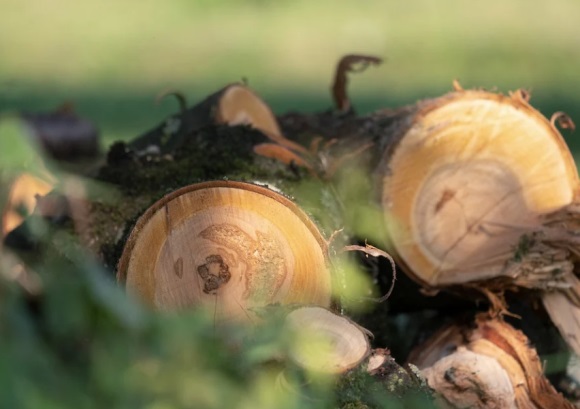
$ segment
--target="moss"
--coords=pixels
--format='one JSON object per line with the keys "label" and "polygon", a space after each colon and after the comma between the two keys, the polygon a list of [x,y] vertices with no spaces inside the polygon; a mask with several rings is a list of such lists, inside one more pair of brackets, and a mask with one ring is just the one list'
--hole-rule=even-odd
{"label": "moss", "polygon": [[159,197],[165,193],[194,182],[255,173],[252,148],[256,144],[263,141],[264,137],[261,133],[246,127],[208,126],[195,132],[180,146],[170,155],[155,154],[155,150],[138,152],[128,151],[124,160],[110,160],[107,166],[102,169],[99,175],[100,180],[118,185],[127,195],[134,196],[150,193]]}
{"label": "moss", "polygon": [[336,388],[337,405],[342,409],[353,408],[381,408],[385,407],[412,408],[434,408],[431,392],[424,382],[396,363],[394,359],[390,359],[372,376],[367,373],[364,367],[360,367],[346,374],[339,379]]}
{"label": "moss", "polygon": [[369,406],[361,402],[350,402],[346,404],[340,407],[343,409],[369,409]]}
{"label": "moss", "polygon": [[370,391],[371,388],[375,382],[367,372],[361,368],[357,368],[343,376],[339,379],[336,389],[336,396],[339,407],[344,409],[349,408],[371,408],[376,407],[371,400],[372,399]]}
{"label": "moss", "polygon": [[[155,149],[143,152],[135,152],[122,143],[117,143],[112,146],[108,155],[107,164],[101,169],[97,179],[111,185],[120,191],[121,195],[118,200],[92,200],[90,209],[91,217],[90,224],[82,234],[84,242],[98,255],[109,269],[113,270],[121,254],[124,243],[136,220],[148,207],[168,193],[187,185],[203,181],[225,179],[244,181],[273,185],[288,195],[292,196],[300,191],[297,187],[307,175],[304,171],[293,169],[275,160],[265,158],[255,155],[253,151],[254,146],[265,141],[266,137],[256,130],[243,126],[230,127],[223,125],[211,125],[195,131],[170,155],[156,154]],[[312,203],[311,209],[319,208],[319,203]],[[312,201],[303,194],[305,203]]]}

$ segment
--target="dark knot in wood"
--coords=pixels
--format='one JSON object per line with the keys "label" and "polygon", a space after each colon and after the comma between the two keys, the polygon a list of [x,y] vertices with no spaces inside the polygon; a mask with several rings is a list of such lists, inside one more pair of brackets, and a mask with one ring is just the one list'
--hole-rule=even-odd
{"label": "dark knot in wood", "polygon": [[216,254],[206,257],[206,263],[197,267],[197,271],[204,283],[204,293],[209,294],[214,294],[222,285],[227,283],[231,279],[231,274],[229,271],[229,267],[223,260],[222,256]]}

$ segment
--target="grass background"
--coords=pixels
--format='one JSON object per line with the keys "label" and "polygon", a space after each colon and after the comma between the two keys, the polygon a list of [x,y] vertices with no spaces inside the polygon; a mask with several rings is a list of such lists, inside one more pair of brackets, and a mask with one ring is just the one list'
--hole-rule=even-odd
{"label": "grass background", "polygon": [[[75,101],[78,111],[99,124],[106,142],[132,137],[147,129],[178,108],[170,99],[155,107],[154,98],[162,89],[175,88],[187,94],[191,104],[227,83],[245,78],[279,112],[290,110],[323,110],[331,105],[329,88],[335,63],[343,54],[354,52],[375,54],[386,58],[386,63],[352,79],[350,91],[359,112],[411,103],[421,98],[439,95],[451,89],[451,82],[455,77],[466,87],[483,87],[504,92],[522,87],[532,91],[532,103],[548,116],[556,110],[564,110],[580,122],[580,2],[576,0],[487,0],[483,2],[456,0],[411,0],[407,1],[361,0],[138,0],[0,0],[0,111],[49,110],[66,100]],[[575,152],[580,153],[580,145],[569,131],[565,135]]]}

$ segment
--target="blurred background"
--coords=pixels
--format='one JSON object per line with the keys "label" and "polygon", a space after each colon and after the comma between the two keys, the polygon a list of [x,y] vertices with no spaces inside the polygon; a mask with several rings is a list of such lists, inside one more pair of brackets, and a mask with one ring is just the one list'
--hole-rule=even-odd
{"label": "blurred background", "polygon": [[[78,112],[99,124],[106,142],[134,137],[177,109],[175,102],[169,100],[156,107],[154,97],[167,88],[177,89],[188,95],[190,105],[227,83],[246,78],[251,86],[268,101],[276,112],[324,110],[331,105],[329,89],[336,61],[346,53],[366,53],[385,57],[386,63],[351,79],[350,93],[359,112],[412,103],[421,98],[437,96],[450,90],[452,79],[458,79],[464,87],[481,87],[506,92],[522,87],[531,91],[533,104],[549,117],[554,111],[563,110],[580,123],[580,2],[576,0],[489,0],[482,2],[451,0],[386,1],[382,0],[276,0],[123,0],[76,1],[68,0],[0,0],[0,111],[51,110],[66,100],[76,103]],[[580,145],[569,131],[563,131],[575,151],[580,152]]]}

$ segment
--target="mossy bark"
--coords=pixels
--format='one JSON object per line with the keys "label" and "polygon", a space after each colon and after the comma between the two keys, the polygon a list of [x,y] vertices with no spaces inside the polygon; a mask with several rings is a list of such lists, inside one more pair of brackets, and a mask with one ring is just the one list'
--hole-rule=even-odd
{"label": "mossy bark", "polygon": [[137,218],[152,204],[165,195],[183,186],[203,181],[226,179],[274,185],[281,188],[286,194],[292,194],[292,187],[301,177],[301,171],[294,172],[272,161],[253,155],[252,147],[266,138],[259,132],[243,126],[233,127],[222,125],[209,125],[194,132],[170,154],[160,155],[140,154],[123,144],[113,145],[109,153],[107,163],[100,171],[96,179],[107,184],[120,193],[120,197],[113,201],[105,199],[90,202],[90,222],[87,230],[81,232],[82,238],[94,254],[98,255],[109,268],[114,269],[119,257],[126,237]]}

